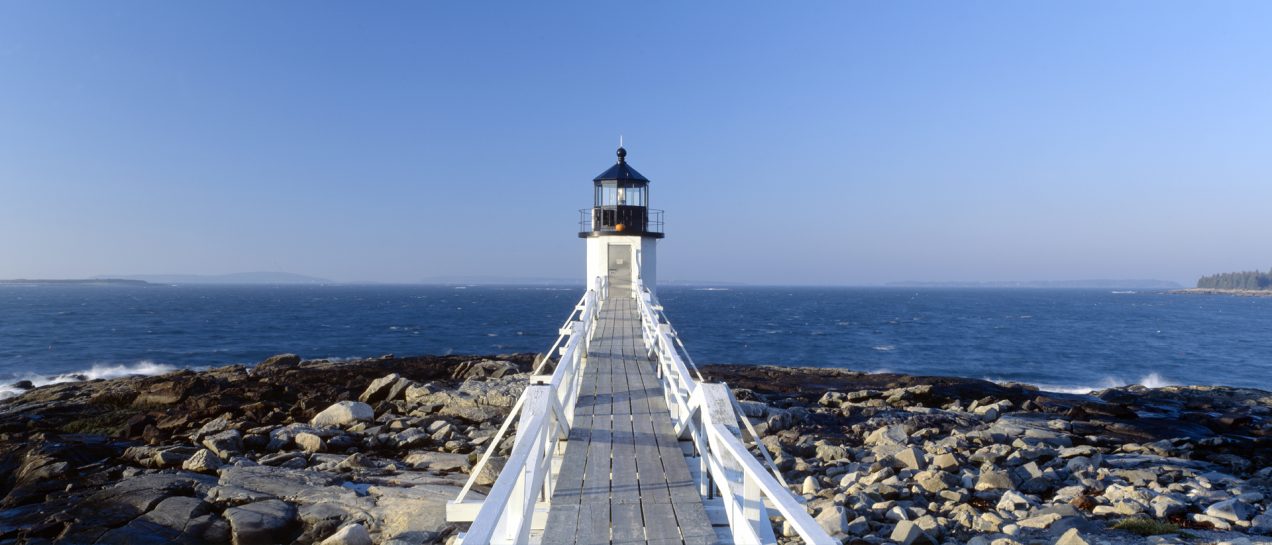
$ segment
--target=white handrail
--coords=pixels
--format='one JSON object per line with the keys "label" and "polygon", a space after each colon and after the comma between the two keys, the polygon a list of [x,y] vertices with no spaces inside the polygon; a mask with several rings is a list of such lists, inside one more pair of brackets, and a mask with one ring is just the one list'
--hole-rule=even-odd
{"label": "white handrail", "polygon": [[[485,544],[493,541],[522,544],[527,542],[536,503],[539,499],[551,497],[551,462],[558,445],[556,439],[566,439],[573,421],[573,411],[577,398],[589,339],[595,328],[603,294],[608,286],[598,277],[571,314],[559,337],[536,370],[541,370],[552,358],[552,353],[559,350],[560,356],[551,375],[533,374],[527,387],[489,444],[455,499],[447,503],[447,519],[452,522],[471,521],[470,529],[461,536],[461,542]],[[519,418],[513,450],[485,499],[480,501],[465,501],[478,476],[498,449],[514,418]]]}
{"label": "white handrail", "polygon": [[[744,415],[734,411],[735,401],[727,385],[706,383],[694,378],[677,348],[684,348],[651,292],[636,285],[644,339],[651,355],[656,358],[665,396],[678,435],[682,438],[688,437],[694,445],[702,468],[699,492],[708,497],[720,492],[736,543],[772,543],[776,542],[767,514],[766,499],[806,543],[821,545],[838,544],[808,513],[787,488],[756,432]],[[775,474],[770,474],[747,449],[740,438],[739,421],[743,422]]]}
{"label": "white handrail", "polygon": [[[714,452],[727,455],[733,461],[742,466],[743,490],[755,488],[769,501],[806,543],[821,544],[836,544],[840,542],[828,535],[786,488],[778,484],[764,469],[735,435],[722,424],[711,422],[708,435]],[[747,508],[747,498],[725,498],[731,509],[740,511]],[[767,516],[761,518],[762,523],[768,524]]]}

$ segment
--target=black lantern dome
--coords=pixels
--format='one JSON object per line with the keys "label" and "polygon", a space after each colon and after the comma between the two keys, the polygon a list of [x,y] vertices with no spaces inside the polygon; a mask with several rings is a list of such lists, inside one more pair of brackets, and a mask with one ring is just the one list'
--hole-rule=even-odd
{"label": "black lantern dome", "polygon": [[579,237],[584,238],[598,236],[636,236],[662,238],[662,210],[649,210],[649,180],[637,171],[626,162],[627,151],[621,145],[617,150],[617,163],[594,178],[594,207],[581,210]]}

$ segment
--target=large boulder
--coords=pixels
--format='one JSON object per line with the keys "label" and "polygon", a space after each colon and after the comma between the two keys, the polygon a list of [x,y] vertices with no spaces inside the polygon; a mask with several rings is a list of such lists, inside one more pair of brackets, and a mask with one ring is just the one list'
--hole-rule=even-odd
{"label": "large boulder", "polygon": [[253,466],[239,467],[235,466],[223,468],[220,473],[220,479],[215,493],[217,497],[227,498],[232,495],[247,499],[266,497],[282,498],[291,501],[304,494],[319,491],[326,487],[334,487],[344,480],[339,475],[317,471],[291,469],[282,467],[262,466]]}
{"label": "large boulder", "polygon": [[229,430],[206,437],[202,441],[203,445],[222,459],[227,460],[231,457],[242,452],[243,448],[242,435],[238,430]]}
{"label": "large boulder", "polygon": [[457,366],[452,373],[452,378],[459,379],[475,379],[499,378],[520,373],[519,368],[515,363],[499,360],[479,360],[481,361],[464,362]]}
{"label": "large boulder", "polygon": [[468,455],[462,454],[427,451],[417,451],[409,453],[402,461],[415,469],[426,469],[430,471],[444,471],[449,472],[466,470],[469,466]]}
{"label": "large boulder", "polygon": [[935,540],[928,536],[918,524],[914,522],[906,520],[897,521],[897,523],[888,539],[901,545],[912,545],[918,543],[925,543],[930,544],[935,543]]}
{"label": "large boulder", "polygon": [[401,399],[407,389],[415,383],[395,373],[374,380],[359,397],[359,401],[370,404],[377,403],[381,401],[390,401]]}
{"label": "large boulder", "polygon": [[303,450],[308,453],[314,453],[323,451],[326,445],[321,437],[313,433],[305,432],[301,432],[296,435],[293,440]]}
{"label": "large boulder", "polygon": [[815,518],[816,522],[828,533],[832,535],[841,535],[849,533],[849,523],[847,519],[845,510],[840,506],[831,504],[824,508]]}
{"label": "large boulder", "polygon": [[1014,488],[1014,484],[1011,479],[1010,475],[1007,471],[999,470],[989,470],[987,471],[982,471],[975,484],[975,490],[979,491],[992,490],[1009,490]]}
{"label": "large boulder", "polygon": [[1055,543],[1055,545],[1089,545],[1089,542],[1084,538],[1076,527],[1075,528],[1071,528],[1062,534],[1060,538]]}
{"label": "large boulder", "polygon": [[330,406],[313,417],[309,423],[314,427],[339,427],[348,426],[360,422],[368,422],[374,420],[375,416],[374,411],[371,406],[363,402],[341,401]]}
{"label": "large boulder", "polygon": [[[201,475],[186,473],[155,473],[134,476],[102,489],[87,496],[68,513],[77,523],[68,528],[60,538],[67,543],[96,542],[107,529],[123,526],[152,510],[167,499],[176,496],[200,496],[205,494],[210,486],[215,482],[213,478]],[[113,538],[122,539],[122,533]]]}
{"label": "large boulder", "polygon": [[923,450],[916,447],[909,447],[901,450],[893,455],[894,466],[909,469],[920,471],[926,468],[927,462],[927,457]]}
{"label": "large boulder", "polygon": [[1236,498],[1226,500],[1215,503],[1206,508],[1205,514],[1209,516],[1232,522],[1245,521],[1249,520],[1258,511],[1254,507]]}
{"label": "large boulder", "polygon": [[[396,539],[411,543],[433,543],[452,530],[452,525],[445,520],[445,504],[454,498],[461,487],[457,485],[417,484],[410,487],[371,486],[368,490],[369,496],[375,499],[376,507],[376,519],[381,521],[379,538],[383,544]],[[480,495],[470,495],[470,498],[480,498]]]}
{"label": "large boulder", "polygon": [[182,468],[186,470],[201,473],[214,473],[223,466],[222,461],[212,451],[205,449],[201,449],[182,463]]}
{"label": "large boulder", "polygon": [[230,539],[229,525],[213,512],[211,505],[201,499],[182,496],[173,496],[160,501],[152,510],[123,526],[112,529],[103,534],[95,543],[105,545],[127,545],[156,543],[173,544],[203,544],[228,543]]}
{"label": "large boulder", "polygon": [[498,422],[504,417],[524,391],[526,380],[519,376],[482,380],[473,379],[467,380],[456,389],[441,390],[431,394],[413,393],[414,403],[424,407],[428,410],[437,410],[439,415],[455,417],[471,423]]}
{"label": "large boulder", "polygon": [[287,353],[275,355],[268,358],[259,363],[254,369],[254,373],[267,373],[295,368],[301,363],[302,359],[296,354]]}
{"label": "large boulder", "polygon": [[172,405],[179,402],[186,398],[194,385],[194,381],[188,376],[175,376],[170,380],[164,381],[149,385],[138,392],[132,403],[133,407],[144,408]]}
{"label": "large boulder", "polygon": [[276,499],[256,502],[237,507],[226,508],[224,515],[231,527],[233,545],[266,545],[291,542],[296,525],[297,519],[297,511],[295,507],[285,502]]}
{"label": "large boulder", "polygon": [[333,534],[322,541],[320,545],[371,545],[373,544],[370,534],[362,524],[354,523],[342,527]]}

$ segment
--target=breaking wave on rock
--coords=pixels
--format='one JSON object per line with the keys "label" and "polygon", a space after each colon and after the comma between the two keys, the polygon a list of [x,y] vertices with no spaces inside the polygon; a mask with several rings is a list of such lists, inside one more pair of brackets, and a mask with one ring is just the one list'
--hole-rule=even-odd
{"label": "breaking wave on rock", "polygon": [[[32,374],[17,378],[14,382],[0,385],[0,399],[8,398],[19,394],[31,388],[61,383],[114,378],[139,375],[150,376],[163,374],[174,371],[176,367],[147,360],[144,360],[131,365],[123,364],[112,365],[104,364],[95,364],[90,369],[49,376],[44,376]],[[28,386],[23,382],[30,382]]]}

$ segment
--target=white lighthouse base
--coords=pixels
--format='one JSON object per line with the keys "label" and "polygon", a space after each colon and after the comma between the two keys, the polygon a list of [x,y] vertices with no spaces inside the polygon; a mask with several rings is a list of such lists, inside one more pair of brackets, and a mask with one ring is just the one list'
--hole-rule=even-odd
{"label": "white lighthouse base", "polygon": [[609,296],[614,296],[626,290],[631,296],[635,297],[634,287],[637,279],[646,287],[652,290],[656,288],[656,255],[657,239],[651,237],[606,235],[586,238],[587,256],[586,261],[588,286],[598,277],[606,278],[609,285]]}

